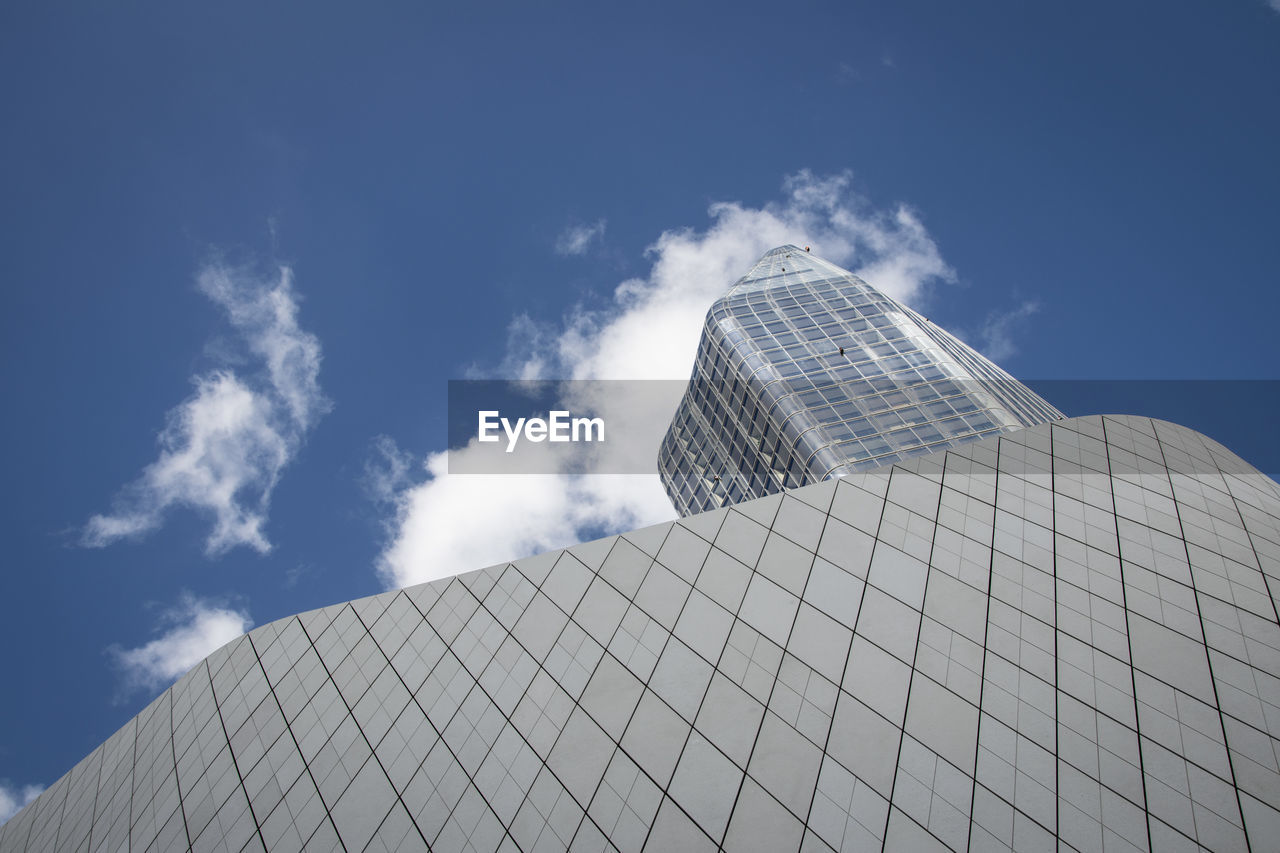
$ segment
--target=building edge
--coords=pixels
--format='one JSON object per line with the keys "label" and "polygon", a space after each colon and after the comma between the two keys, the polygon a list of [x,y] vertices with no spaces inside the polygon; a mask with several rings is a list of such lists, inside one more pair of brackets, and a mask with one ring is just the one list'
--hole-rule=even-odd
{"label": "building edge", "polygon": [[[364,637],[372,637],[379,619],[388,612],[391,604],[402,597],[419,607],[418,614],[423,624],[431,622],[431,614],[455,589],[463,588],[477,598],[471,612],[488,607],[483,603],[507,570],[513,568],[540,593],[565,554],[587,570],[586,583],[601,578],[601,565],[617,542],[624,541],[653,566],[669,533],[677,526],[702,540],[708,550],[718,546],[720,527],[730,515],[758,522],[769,534],[773,529],[773,521],[783,501],[790,497],[831,518],[833,497],[841,483],[856,488],[858,483],[876,483],[866,493],[882,492],[881,511],[887,502],[899,506],[888,494],[891,479],[900,476],[919,475],[943,488],[951,459],[979,464],[995,459],[988,491],[997,513],[997,481],[1002,475],[1029,482],[1046,476],[1052,484],[1063,472],[1042,469],[1029,459],[1015,459],[1019,453],[1040,453],[1055,461],[1081,455],[1068,446],[1061,455],[1054,451],[1056,431],[1084,437],[1106,449],[1108,471],[1096,470],[1083,463],[1078,473],[1085,477],[1098,476],[1108,481],[1116,517],[1132,522],[1118,506],[1129,497],[1118,494],[1117,486],[1128,484],[1141,491],[1144,478],[1164,479],[1175,494],[1170,502],[1175,512],[1190,506],[1176,498],[1179,480],[1190,486],[1193,481],[1220,477],[1240,519],[1239,527],[1251,549],[1257,577],[1271,609],[1269,621],[1257,607],[1235,606],[1269,622],[1268,638],[1280,636],[1271,584],[1280,582],[1280,486],[1227,448],[1196,431],[1166,421],[1126,415],[1099,415],[1054,421],[978,441],[932,455],[913,458],[847,478],[813,484],[657,525],[512,561],[421,584],[308,611],[259,626],[209,655],[147,705],[144,709],[0,828],[0,851],[28,849],[95,849],[120,836],[121,818],[127,819],[128,841],[132,842],[132,830],[141,827],[139,842],[187,848],[216,847],[205,835],[223,815],[217,806],[211,816],[198,814],[204,805],[187,801],[196,793],[220,784],[229,791],[224,804],[239,795],[245,802],[244,811],[255,825],[243,844],[233,849],[251,849],[258,845],[272,848],[264,839],[263,826],[269,816],[254,814],[255,797],[246,788],[246,778],[254,768],[240,766],[240,757],[254,754],[237,748],[236,737],[240,730],[228,730],[228,706],[243,699],[234,679],[226,676],[236,668],[235,657],[253,651],[251,666],[257,665],[270,683],[272,662],[264,657],[286,632],[301,626],[313,647],[322,641],[325,631],[349,612],[363,625]],[[1261,839],[1273,840],[1280,827],[1280,787],[1273,788],[1270,796],[1259,788],[1280,783],[1280,774],[1268,769],[1264,785],[1243,781],[1245,775],[1235,770],[1234,763],[1244,751],[1232,748],[1225,721],[1223,727],[1228,776],[1236,780],[1234,798],[1240,818],[1240,841],[1246,829],[1256,851]],[[186,721],[203,712],[189,705],[188,694],[199,689],[196,683],[204,679],[214,697],[221,688],[229,692],[215,699],[216,715],[225,739],[223,743],[202,744],[201,739],[216,729],[206,707],[206,723],[200,731],[183,730]],[[1146,795],[1147,841],[1152,848],[1158,847],[1158,832],[1183,841],[1193,841],[1172,824],[1172,814],[1152,822],[1150,793]],[[914,821],[896,835],[888,823],[881,841],[885,849],[907,844],[910,838],[923,839],[930,829]],[[344,824],[337,816],[336,804],[324,803],[326,817],[340,843],[345,843]],[[294,729],[294,716],[279,737],[291,736],[300,752],[308,732]],[[198,772],[183,768],[184,761],[193,766],[200,759],[190,749],[203,753],[212,748],[215,757]],[[445,644],[461,660],[461,653],[453,648],[467,628],[466,619],[446,630],[457,630]],[[533,612],[527,602],[513,618],[510,634]],[[675,806],[684,815],[674,822],[703,832],[682,805]],[[1252,733],[1267,736],[1271,744],[1280,745],[1280,731],[1265,731],[1255,726]],[[1219,678],[1213,672],[1209,691],[1198,696],[1202,700],[1219,692]],[[388,785],[385,790],[390,799],[404,804],[404,793]],[[1253,667],[1280,684],[1280,669]],[[1021,475],[997,461],[1005,458],[1016,460],[1007,464],[1027,464]],[[1196,597],[1216,594],[1199,588],[1191,574],[1191,589]],[[331,667],[320,658],[330,684],[334,682],[337,667]],[[1125,435],[1117,443],[1107,437],[1108,425]],[[274,695],[280,706],[279,681],[267,686],[268,695]],[[892,799],[888,805],[891,819],[903,813]],[[1046,528],[1056,537],[1070,535],[1058,530],[1055,518],[1053,527]],[[231,764],[217,769],[216,763],[224,755],[228,756]],[[579,693],[571,714],[583,713]],[[551,770],[550,756],[542,756],[542,770]],[[751,568],[751,578],[763,577],[760,565]],[[1241,541],[1227,542],[1225,549],[1244,548]],[[221,776],[211,782],[204,777],[220,768]],[[564,614],[564,624],[572,624],[575,610]],[[1140,716],[1135,726],[1142,738],[1146,738]],[[132,754],[132,765],[126,773],[124,754]],[[1210,639],[1205,647],[1211,659],[1215,650]],[[994,599],[990,584],[994,574],[988,574],[988,595]],[[144,793],[149,787],[155,796],[149,802]],[[1198,811],[1202,805],[1199,801],[1187,800]],[[581,813],[588,811],[589,803],[579,803]],[[1178,696],[1186,694],[1179,686],[1163,685],[1179,691]],[[731,836],[725,835],[718,842],[728,844]],[[1216,710],[1221,718],[1224,712],[1220,701]],[[1126,605],[1126,617],[1137,613]],[[664,790],[664,803],[670,799],[670,790]],[[1153,779],[1151,771],[1145,771],[1144,780]],[[765,792],[776,808],[778,800]],[[156,735],[151,742],[143,742],[148,735]],[[1280,645],[1270,650],[1280,656]],[[1194,761],[1187,765],[1203,771]],[[1208,839],[1202,838],[1197,840],[1206,847]],[[625,749],[625,742],[616,744],[619,750]],[[128,782],[128,798],[122,795]],[[1202,640],[1207,636],[1201,623]],[[318,633],[310,637],[312,625]],[[1138,662],[1130,662],[1136,673]],[[977,712],[987,714],[980,704]],[[504,839],[512,836],[508,827]],[[747,781],[753,780],[748,767]],[[1183,535],[1183,545],[1191,541]],[[152,762],[144,766],[143,757]],[[1024,512],[1021,521],[1029,521]],[[992,654],[988,646],[983,654]],[[1004,456],[1006,447],[1012,455]],[[1117,463],[1125,469],[1116,471]],[[970,813],[970,823],[977,819]]]}

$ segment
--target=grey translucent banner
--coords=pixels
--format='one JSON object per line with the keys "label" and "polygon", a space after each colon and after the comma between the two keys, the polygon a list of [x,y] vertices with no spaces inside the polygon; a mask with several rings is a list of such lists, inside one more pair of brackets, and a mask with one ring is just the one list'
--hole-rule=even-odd
{"label": "grey translucent banner", "polygon": [[[451,474],[510,475],[514,474],[643,475],[656,473],[658,447],[690,382],[677,380],[456,380],[448,382],[448,467]],[[1137,415],[1167,420],[1198,431],[1227,448],[1267,475],[1280,474],[1280,380],[1021,380],[1027,386],[1070,417],[1103,414]],[[928,402],[938,389],[902,384],[876,378],[874,391],[883,399],[886,391],[900,391],[907,407]],[[955,379],[955,394],[982,396],[982,383]],[[788,380],[790,395],[816,390],[802,381]]]}
{"label": "grey translucent banner", "polygon": [[470,380],[449,382],[448,435],[449,474],[655,474],[657,450],[688,382],[651,380],[601,380],[531,381]]}

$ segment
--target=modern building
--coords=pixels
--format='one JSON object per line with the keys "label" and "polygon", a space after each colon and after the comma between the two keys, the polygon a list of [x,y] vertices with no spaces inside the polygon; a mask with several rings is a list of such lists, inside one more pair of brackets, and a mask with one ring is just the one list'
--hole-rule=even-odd
{"label": "modern building", "polygon": [[694,851],[1273,850],[1280,835],[1280,576],[1280,486],[1213,441],[1183,427],[1139,417],[1100,416],[1047,421],[585,544],[264,624],[208,657],[0,829],[0,850]]}
{"label": "modern building", "polygon": [[658,469],[668,494],[682,516],[946,449],[968,440],[1062,418],[1054,407],[952,335],[850,273],[792,244],[769,251],[709,309],[688,389],[660,447]]}

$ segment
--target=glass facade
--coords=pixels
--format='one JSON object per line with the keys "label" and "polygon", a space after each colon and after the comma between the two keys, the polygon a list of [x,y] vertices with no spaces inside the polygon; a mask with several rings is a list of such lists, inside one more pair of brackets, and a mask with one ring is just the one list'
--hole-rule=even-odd
{"label": "glass facade", "polygon": [[670,498],[682,516],[938,451],[968,440],[1059,419],[1060,412],[987,359],[927,319],[885,295],[847,271],[790,244],[770,251],[709,310],[690,382],[659,451],[659,472]]}

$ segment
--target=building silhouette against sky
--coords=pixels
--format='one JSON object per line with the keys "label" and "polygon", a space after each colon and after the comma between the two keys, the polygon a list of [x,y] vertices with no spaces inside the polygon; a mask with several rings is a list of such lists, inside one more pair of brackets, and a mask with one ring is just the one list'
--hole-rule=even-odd
{"label": "building silhouette against sky", "polygon": [[[823,480],[857,455],[810,467],[830,445],[808,443],[805,431],[835,437],[816,400],[799,394],[797,427],[776,423],[794,460],[816,446],[793,475],[819,481],[782,491],[774,473],[753,482],[755,464],[725,467],[742,487],[770,493],[644,529],[282,619],[257,628],[209,656],[0,829],[0,851],[32,850],[845,851],[876,850],[1272,850],[1280,836],[1280,685],[1280,488],[1220,445],[1184,427],[1134,416],[1065,418],[926,321],[887,301],[835,324],[863,320],[883,338],[861,340],[879,359],[911,362],[935,391],[951,381],[928,371],[953,359],[997,392],[970,410],[973,394],[905,396],[902,423],[877,467]],[[798,290],[829,306],[836,298],[818,280],[846,274],[790,248],[769,254],[766,263],[805,262],[814,277]],[[764,335],[738,339],[730,322],[724,339],[758,372]],[[724,303],[736,323],[757,291],[746,281]],[[691,455],[687,474],[711,471],[710,452]],[[735,429],[749,418],[732,415],[696,427]],[[716,410],[694,396],[682,413]],[[764,290],[775,311],[796,308]],[[703,342],[713,382],[717,355]]]}
{"label": "building silhouette against sky", "polygon": [[771,250],[708,311],[689,386],[658,452],[662,483],[681,516],[884,465],[923,453],[936,452],[972,439],[1062,418],[1054,407],[952,335],[850,273],[793,244]]}

